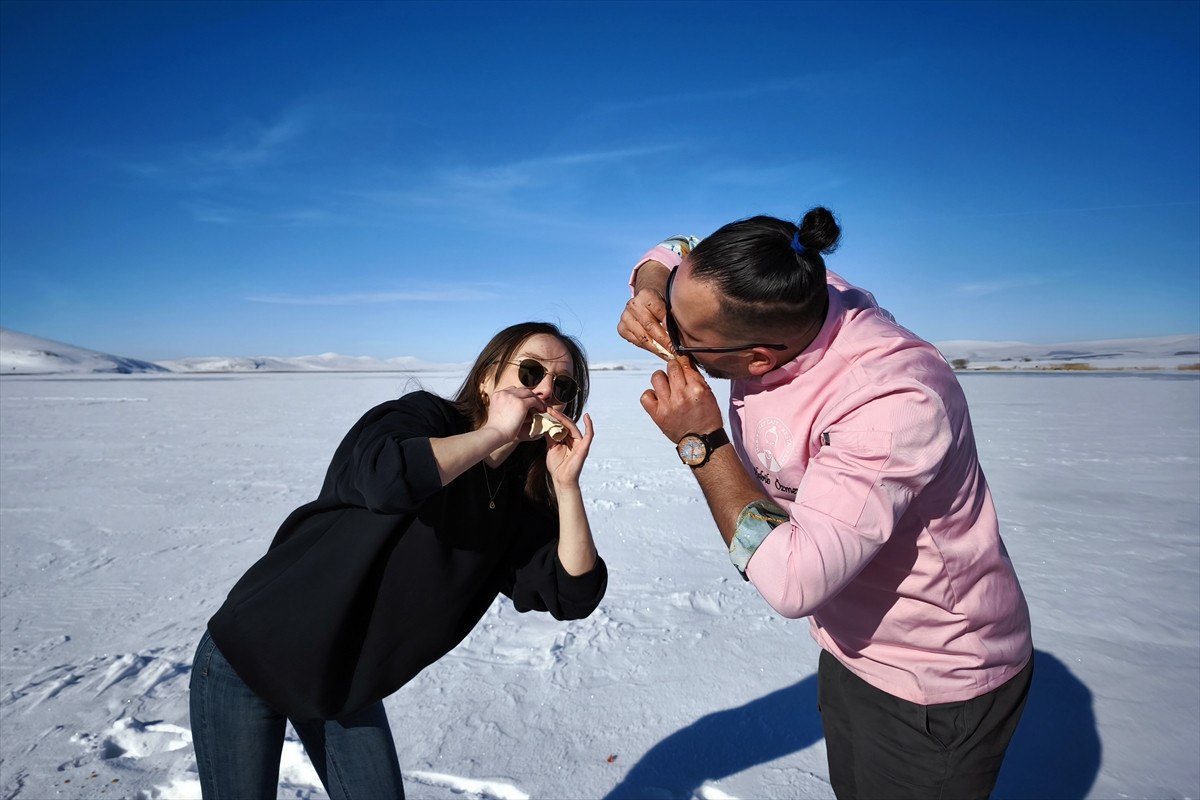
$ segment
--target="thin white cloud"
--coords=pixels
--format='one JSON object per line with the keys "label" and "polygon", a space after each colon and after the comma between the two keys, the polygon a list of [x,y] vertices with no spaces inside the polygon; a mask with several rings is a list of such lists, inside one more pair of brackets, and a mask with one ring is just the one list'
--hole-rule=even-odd
{"label": "thin white cloud", "polygon": [[258,210],[244,206],[217,203],[205,200],[188,200],[181,204],[184,210],[199,222],[223,225],[249,224],[283,226],[307,226],[336,223],[342,221],[338,214],[328,209],[318,208],[297,208],[269,211]]}
{"label": "thin white cloud", "polygon": [[396,303],[426,303],[486,301],[495,299],[500,296],[495,292],[475,287],[448,286],[432,289],[391,292],[384,291],[323,295],[262,295],[245,297],[248,302],[278,305],[318,306],[345,306]]}
{"label": "thin white cloud", "polygon": [[503,195],[516,190],[554,184],[577,175],[582,169],[636,160],[680,149],[678,144],[660,144],[648,146],[571,153],[531,158],[489,167],[463,165],[446,169],[434,175],[432,180],[434,195],[460,197],[463,192],[485,193],[490,196]]}
{"label": "thin white cloud", "polygon": [[277,162],[287,157],[310,130],[318,116],[309,104],[290,107],[268,123],[245,120],[232,127],[214,141],[200,142],[180,142],[171,146],[168,151],[148,159],[126,162],[123,167],[128,173],[144,179],[181,184],[184,188],[194,190],[211,186],[240,173]]}
{"label": "thin white cloud", "polygon": [[1069,206],[1049,208],[1034,208],[1004,211],[949,214],[931,214],[918,217],[904,217],[905,222],[986,219],[1015,217],[1038,216],[1131,210],[1143,210],[1163,208],[1199,207],[1198,201],[1165,201],[1160,202],[1081,206]]}
{"label": "thin white cloud", "polygon": [[183,207],[195,220],[206,223],[221,225],[229,225],[244,222],[249,218],[245,210],[224,206],[219,206],[209,203],[184,203]]}
{"label": "thin white cloud", "polygon": [[277,158],[310,127],[311,115],[305,108],[288,110],[280,119],[265,127],[258,125],[249,125],[243,130],[230,133],[225,141],[201,153],[198,159],[200,164],[214,168],[236,170],[261,165]]}
{"label": "thin white cloud", "polygon": [[771,81],[756,82],[742,87],[703,91],[683,92],[618,101],[605,101],[595,104],[590,113],[598,115],[609,115],[624,114],[649,108],[686,110],[696,106],[730,100],[742,99],[772,94],[798,91],[813,84],[815,77],[810,75]]}
{"label": "thin white cloud", "polygon": [[819,94],[825,95],[844,90],[861,90],[864,85],[891,83],[898,72],[929,62],[933,54],[924,54],[918,57],[907,56],[882,58],[847,69],[815,71],[804,74],[770,80],[750,81],[740,85],[716,89],[689,91],[631,99],[598,102],[583,115],[625,115],[646,109],[655,109],[683,114],[690,111],[717,108],[724,102],[775,95],[789,95],[787,102],[798,105]]}
{"label": "thin white cloud", "polygon": [[1017,289],[1025,289],[1045,285],[1053,282],[1062,276],[1048,275],[1042,276],[1020,276],[1000,280],[971,282],[958,285],[955,289],[956,294],[969,297],[978,297],[995,294]]}
{"label": "thin white cloud", "polygon": [[[409,178],[393,187],[341,192],[341,196],[356,199],[375,212],[390,216],[418,211],[437,214],[449,212],[459,217],[495,224],[535,226],[545,228],[576,227],[566,211],[572,203],[586,195],[586,188],[600,170],[609,170],[680,149],[683,145],[674,142],[636,147],[595,150],[534,157],[500,164],[484,165],[462,163],[441,167],[422,177]],[[358,220],[370,218],[371,214],[356,212]]]}
{"label": "thin white cloud", "polygon": [[834,159],[826,159],[757,165],[742,163],[731,164],[724,161],[697,168],[695,180],[716,186],[757,189],[803,186],[808,194],[815,196],[842,188],[848,184],[848,180],[842,172],[843,166]]}
{"label": "thin white cloud", "polygon": [[169,153],[125,165],[127,173],[181,193],[180,205],[195,221],[220,226],[257,225],[309,226],[333,224],[386,225],[413,212],[466,215],[481,222],[556,227],[563,225],[564,211],[587,195],[586,188],[612,170],[637,167],[639,163],[685,147],[680,142],[574,151],[488,164],[461,161],[402,176],[391,185],[355,188],[331,186],[305,201],[304,188],[287,190],[277,182],[282,173],[271,169],[282,165],[308,141],[328,115],[316,113],[316,103],[297,103],[265,124],[243,121],[215,141],[177,143]]}

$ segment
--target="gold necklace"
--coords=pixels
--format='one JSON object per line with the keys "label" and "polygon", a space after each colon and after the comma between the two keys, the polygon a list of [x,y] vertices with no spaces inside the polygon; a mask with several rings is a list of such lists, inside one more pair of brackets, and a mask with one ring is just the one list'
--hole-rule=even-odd
{"label": "gold necklace", "polygon": [[507,472],[502,476],[500,481],[497,486],[495,491],[492,491],[490,484],[490,480],[488,477],[488,470],[486,464],[481,462],[481,466],[484,472],[485,480],[490,497],[489,498],[489,509],[495,509],[495,499],[503,484],[507,476]]}

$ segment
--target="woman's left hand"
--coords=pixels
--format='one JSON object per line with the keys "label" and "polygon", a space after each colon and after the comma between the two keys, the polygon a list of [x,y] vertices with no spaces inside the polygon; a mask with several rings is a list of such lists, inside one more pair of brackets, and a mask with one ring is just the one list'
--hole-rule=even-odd
{"label": "woman's left hand", "polygon": [[553,482],[559,485],[577,484],[594,436],[593,422],[589,414],[584,414],[583,421],[586,426],[586,432],[582,432],[570,418],[553,407],[548,407],[546,411],[567,428],[569,435],[557,442],[546,435],[547,450],[546,461],[547,468]]}

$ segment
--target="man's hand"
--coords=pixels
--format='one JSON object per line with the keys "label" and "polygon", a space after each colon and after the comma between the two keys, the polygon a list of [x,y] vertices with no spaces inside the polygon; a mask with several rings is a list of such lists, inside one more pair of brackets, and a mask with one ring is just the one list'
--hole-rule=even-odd
{"label": "man's hand", "polygon": [[[666,372],[656,370],[651,379],[654,388],[645,391],[640,398],[643,407],[666,436],[674,443],[688,433],[706,434],[723,427],[723,419],[716,399],[704,378],[689,359],[680,357],[668,362]],[[727,547],[735,536],[738,517],[749,502],[768,499],[760,483],[749,474],[738,459],[733,447],[718,447],[705,466],[692,470],[705,496],[719,531]]]}
{"label": "man's hand", "polygon": [[626,304],[617,328],[618,333],[629,342],[666,360],[673,358],[669,337],[664,326],[666,314],[665,297],[665,287],[669,269],[658,261],[648,261],[639,267],[635,296]]}
{"label": "man's hand", "polygon": [[687,358],[676,358],[669,361],[666,372],[656,371],[651,377],[652,388],[642,394],[640,400],[643,407],[667,438],[676,443],[688,432],[705,434],[723,427],[723,420],[718,402],[704,377]]}

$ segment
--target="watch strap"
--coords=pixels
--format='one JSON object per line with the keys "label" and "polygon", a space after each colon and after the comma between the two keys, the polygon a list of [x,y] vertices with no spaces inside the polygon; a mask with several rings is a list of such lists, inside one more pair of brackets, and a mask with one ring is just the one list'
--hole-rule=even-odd
{"label": "watch strap", "polygon": [[730,444],[730,438],[723,427],[706,434],[701,434],[700,437],[705,444],[709,457],[717,449],[723,445]]}

